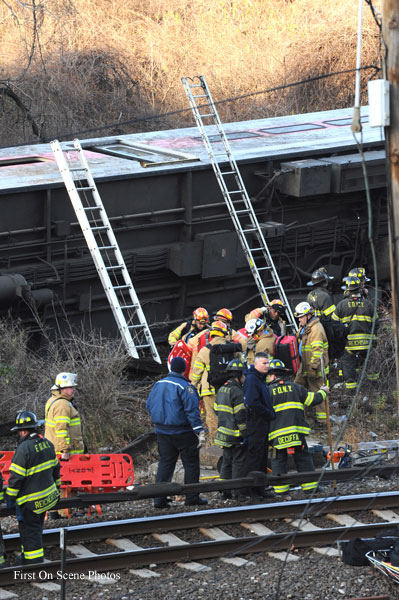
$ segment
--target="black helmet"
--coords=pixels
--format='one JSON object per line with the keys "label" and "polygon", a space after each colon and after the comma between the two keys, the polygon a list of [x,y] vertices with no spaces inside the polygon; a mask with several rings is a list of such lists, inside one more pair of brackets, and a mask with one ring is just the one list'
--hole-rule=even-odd
{"label": "black helmet", "polygon": [[313,272],[311,277],[311,281],[307,281],[307,286],[314,286],[321,283],[328,283],[328,281],[334,279],[334,277],[328,275],[326,270],[323,266]]}
{"label": "black helmet", "polygon": [[347,289],[350,291],[356,291],[361,289],[362,287],[362,281],[357,277],[350,277],[347,281]]}
{"label": "black helmet", "polygon": [[43,423],[38,421],[36,415],[32,412],[24,410],[18,413],[16,417],[15,426],[10,431],[15,431],[32,429],[36,429]]}
{"label": "black helmet", "polygon": [[348,274],[349,277],[355,277],[359,278],[362,283],[369,282],[372,280],[366,276],[365,269],[362,267],[357,267],[352,269],[351,269]]}
{"label": "black helmet", "polygon": [[284,363],[279,359],[272,359],[269,363],[268,373],[272,374],[275,373],[285,373],[289,371],[290,370],[286,368]]}
{"label": "black helmet", "polygon": [[237,358],[233,358],[228,364],[226,368],[226,372],[229,373],[241,373],[248,368],[245,362]]}

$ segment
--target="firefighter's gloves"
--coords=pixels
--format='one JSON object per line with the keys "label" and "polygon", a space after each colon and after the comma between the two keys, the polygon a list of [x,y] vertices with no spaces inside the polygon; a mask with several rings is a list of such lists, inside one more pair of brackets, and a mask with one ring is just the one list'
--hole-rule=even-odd
{"label": "firefighter's gloves", "polygon": [[204,431],[200,431],[200,432],[198,435],[198,441],[197,448],[200,449],[200,448],[204,447],[205,443],[205,433]]}
{"label": "firefighter's gloves", "polygon": [[247,345],[247,350],[250,350],[255,351],[256,345],[256,341],[252,338],[248,338]]}
{"label": "firefighter's gloves", "polygon": [[322,385],[320,388],[320,390],[324,391],[325,393],[329,394],[330,389],[329,388],[327,385]]}
{"label": "firefighter's gloves", "polygon": [[260,315],[261,314],[264,314],[268,312],[268,308],[266,307],[261,307],[259,310]]}
{"label": "firefighter's gloves", "polygon": [[64,461],[68,461],[70,457],[70,453],[68,452],[63,452],[60,457],[61,460]]}

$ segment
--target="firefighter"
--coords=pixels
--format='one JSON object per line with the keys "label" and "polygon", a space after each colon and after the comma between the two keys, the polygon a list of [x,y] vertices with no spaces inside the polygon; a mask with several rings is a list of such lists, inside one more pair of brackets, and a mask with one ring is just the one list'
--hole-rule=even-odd
{"label": "firefighter", "polygon": [[[78,412],[73,403],[75,393],[77,384],[77,373],[62,372],[57,375],[55,382],[51,389],[52,393],[45,406],[45,437],[53,443],[57,456],[62,460],[69,460],[70,456],[84,452],[84,447],[80,417]],[[68,514],[65,510],[60,510],[58,514],[56,511],[49,513],[49,519],[55,519]],[[64,490],[61,490],[61,497],[64,497]]]}
{"label": "firefighter", "polygon": [[209,323],[209,316],[207,311],[204,307],[199,307],[194,310],[192,318],[182,323],[171,332],[168,337],[168,344],[172,347],[181,339],[187,343],[194,336],[205,329]]}
{"label": "firefighter", "polygon": [[276,336],[286,335],[286,323],[285,306],[281,300],[276,299],[269,302],[271,303],[264,307],[255,308],[245,315],[245,323],[252,319],[264,319],[265,323],[273,332]]}
{"label": "firefighter", "polygon": [[[171,362],[171,371],[167,376],[155,383],[147,399],[146,408],[154,424],[157,437],[160,458],[155,482],[171,482],[177,460],[180,454],[184,469],[184,483],[199,483],[200,465],[199,452],[205,441],[205,437],[199,411],[199,398],[195,389],[185,377],[186,363],[182,357],[174,357]],[[185,505],[207,505],[207,500],[196,493],[186,496]],[[154,507],[159,508],[166,508],[168,504],[167,498],[163,496],[154,499]]]}
{"label": "firefighter", "polygon": [[[315,316],[315,309],[307,302],[301,302],[296,306],[294,315],[299,321],[299,328],[296,335],[297,335],[301,363],[295,377],[295,383],[299,383],[312,392],[317,392],[324,383],[329,372],[328,342],[324,328],[320,322],[319,318]],[[324,403],[316,406],[316,420],[321,425],[326,424],[326,408]]]}
{"label": "firefighter", "polygon": [[16,418],[16,424],[10,431],[17,431],[19,439],[17,450],[13,456],[10,468],[10,475],[6,492],[7,504],[10,508],[16,505],[21,543],[22,554],[16,559],[17,564],[43,563],[44,559],[42,532],[45,513],[57,503],[59,497],[60,479],[60,466],[56,456],[54,445],[47,439],[42,437],[37,431],[40,425],[34,413],[27,411],[20,411]]}
{"label": "firefighter", "polygon": [[320,268],[315,271],[312,274],[311,280],[307,282],[307,286],[312,286],[313,288],[307,295],[306,301],[313,306],[315,316],[327,321],[331,319],[336,307],[332,296],[327,289],[329,281],[333,279],[333,277],[328,275],[325,268]]}
{"label": "firefighter", "polygon": [[[334,319],[341,321],[348,329],[347,341],[342,359],[342,367],[345,386],[348,390],[356,389],[357,385],[357,368],[365,359],[369,345],[376,340],[376,334],[378,327],[378,315],[374,312],[374,308],[372,304],[364,295],[364,288],[361,280],[357,277],[351,277],[347,282],[347,289],[348,295],[338,303]],[[379,377],[379,373],[371,372],[366,374],[369,381],[377,381]],[[374,322],[374,334],[371,333],[373,324]]]}
{"label": "firefighter", "polygon": [[[247,411],[247,424],[248,450],[246,468],[247,474],[253,471],[267,472],[268,452],[268,437],[270,425],[270,421],[274,419],[275,415],[268,387],[266,383],[266,376],[269,365],[269,357],[263,351],[255,354],[254,362],[244,373],[246,377],[244,383],[244,401]],[[251,497],[270,497],[270,494],[264,491],[264,487],[255,487],[247,490]]]}
{"label": "firefighter", "polygon": [[[205,331],[201,331],[189,339],[188,344],[192,350],[191,360],[190,375],[191,375],[198,352],[210,341],[210,330],[206,329]],[[223,308],[218,310],[214,316],[213,321],[220,321],[226,324],[229,329],[229,333],[226,337],[226,341],[230,341],[237,333],[232,327],[233,316],[230,310],[226,308]]]}
{"label": "firefighter", "polygon": [[[272,447],[272,455],[271,464],[273,477],[288,473],[288,456],[292,455],[298,472],[315,471],[313,461],[306,442],[306,437],[311,430],[306,420],[304,407],[316,406],[326,401],[329,390],[328,386],[322,386],[318,392],[310,392],[300,385],[289,380],[287,376],[288,369],[286,369],[284,363],[278,359],[272,359],[269,364],[268,375],[269,390],[273,401],[273,407],[276,414],[275,420],[271,421],[269,436],[269,442]],[[287,494],[290,488],[290,484],[274,485],[274,492],[279,495]],[[317,481],[300,484],[302,489],[306,493],[311,492],[317,488]]]}
{"label": "firefighter", "polygon": [[277,336],[286,336],[286,329],[287,319],[285,311],[286,307],[283,302],[279,299],[272,300],[268,306],[268,311],[266,319],[266,323],[270,326],[273,332]]}
{"label": "firefighter", "polygon": [[[226,343],[226,338],[229,333],[229,329],[227,325],[219,320],[212,323],[210,331],[210,342],[200,350],[196,358],[190,378],[191,382],[197,389],[204,402],[206,415],[205,418],[208,429],[208,443],[212,445],[217,429],[217,418],[213,408],[216,396],[217,389],[224,383],[223,374],[212,372],[215,370],[212,365],[218,362],[224,363],[224,378],[225,376],[225,368],[230,360],[234,357],[236,353],[241,352],[242,346],[233,342]],[[219,346],[223,344],[223,348],[212,351],[212,348]],[[215,382],[218,378],[222,379],[219,383]]]}
{"label": "firefighter", "polygon": [[248,338],[242,340],[241,342],[244,352],[243,356],[248,364],[249,365],[253,364],[255,354],[258,352],[265,352],[271,358],[274,354],[274,342],[275,338],[273,333],[271,330],[265,329],[265,322],[259,318],[257,319],[251,319],[246,323],[245,328],[248,334]]}
{"label": "firefighter", "polygon": [[[220,474],[220,479],[232,479],[244,477],[246,473],[245,465],[247,452],[246,415],[244,400],[243,384],[245,379],[244,371],[248,368],[241,359],[235,358],[227,365],[226,370],[227,382],[220,387],[213,407],[218,419],[218,426],[215,438],[215,444],[223,448],[223,459]],[[231,492],[223,492],[224,499],[231,497]]]}

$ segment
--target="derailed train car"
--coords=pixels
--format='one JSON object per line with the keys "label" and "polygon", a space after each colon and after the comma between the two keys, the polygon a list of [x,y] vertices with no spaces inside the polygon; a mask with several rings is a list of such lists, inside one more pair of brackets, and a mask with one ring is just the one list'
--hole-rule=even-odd
{"label": "derailed train car", "polygon": [[[82,140],[82,145],[155,341],[163,341],[167,331],[200,304],[211,312],[223,306],[230,308],[239,321],[250,307],[259,304],[259,296],[198,130],[191,128]],[[306,292],[306,282],[315,268],[324,264],[335,277],[337,293],[343,275],[353,266],[365,265],[372,277],[367,234],[367,211],[361,160],[351,130],[351,113],[349,109],[225,124],[225,130],[287,295],[293,303]],[[0,188],[2,217],[0,223],[0,315],[10,314],[20,317],[33,332],[37,329],[37,317],[44,321],[47,329],[80,326],[99,328],[107,335],[116,335],[117,328],[49,144],[40,144],[0,150]],[[385,153],[380,130],[369,128],[366,106],[362,112],[362,138],[372,199],[374,238],[379,259],[379,279],[388,285]],[[63,148],[73,148],[72,142],[62,142]]]}

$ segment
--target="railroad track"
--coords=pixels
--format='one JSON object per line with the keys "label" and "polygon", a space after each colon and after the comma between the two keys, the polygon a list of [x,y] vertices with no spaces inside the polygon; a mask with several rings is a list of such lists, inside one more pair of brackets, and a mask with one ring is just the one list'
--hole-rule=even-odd
{"label": "railroad track", "polygon": [[[392,527],[392,523],[399,523],[399,515],[391,509],[399,507],[399,492],[378,493],[297,501],[208,510],[160,516],[67,527],[64,531],[69,552],[65,573],[78,574],[126,569],[139,576],[151,576],[151,570],[142,568],[154,564],[175,563],[189,570],[198,571],[210,568],[196,560],[221,559],[239,566],[246,564],[249,555],[263,552],[284,560],[299,560],[291,550],[311,547],[315,552],[337,556],[338,550],[330,546],[340,540],[348,540],[357,537],[372,537]],[[6,568],[0,571],[0,586],[26,582],[30,578],[36,581],[40,579],[40,573],[45,572],[48,580],[56,579],[61,570],[61,560],[57,559],[31,567]],[[44,531],[44,546],[53,554],[58,551],[61,529],[53,529]],[[4,535],[6,553],[19,549],[19,535]],[[138,536],[151,536],[151,547],[143,547],[136,544]],[[369,523],[360,523],[349,512],[364,518],[365,513],[379,522]],[[98,554],[92,549],[100,541],[107,544],[108,552]],[[322,517],[335,522],[335,526],[327,527],[314,524]],[[201,540],[187,541],[183,532],[190,532],[190,536]]]}

